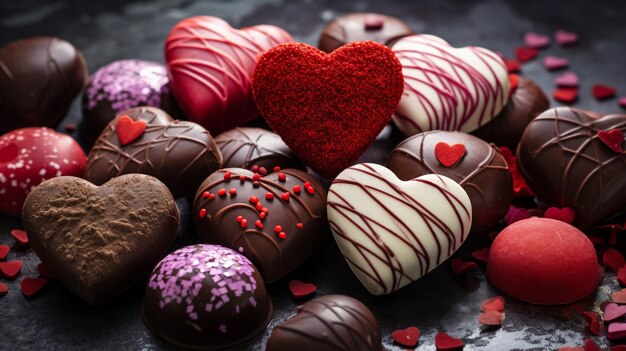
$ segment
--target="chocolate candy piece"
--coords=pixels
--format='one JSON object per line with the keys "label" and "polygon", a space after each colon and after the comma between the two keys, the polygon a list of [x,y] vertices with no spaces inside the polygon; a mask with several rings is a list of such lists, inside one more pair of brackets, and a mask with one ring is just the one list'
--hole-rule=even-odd
{"label": "chocolate candy piece", "polygon": [[230,249],[215,245],[199,244],[182,248],[165,257],[155,268],[148,284],[142,309],[144,323],[156,334],[174,345],[188,349],[212,350],[231,346],[246,340],[255,335],[266,327],[272,315],[272,301],[266,292],[264,283],[256,269],[247,258]]}
{"label": "chocolate candy piece", "polygon": [[196,228],[201,238],[207,242],[223,245],[238,251],[250,259],[260,271],[265,281],[269,283],[281,278],[304,261],[319,245],[326,235],[327,227],[325,206],[326,202],[326,191],[312,176],[300,170],[286,169],[261,177],[258,173],[236,168],[217,170],[202,183],[195,196],[193,217]]}
{"label": "chocolate candy piece", "polygon": [[280,136],[270,131],[260,128],[253,128],[246,127],[242,128],[235,128],[220,134],[215,139],[223,157],[223,168],[243,168],[251,170],[254,166],[256,170],[263,168],[268,172],[272,172],[276,166],[282,169],[291,168],[306,169],[302,162],[289,148],[282,140]]}
{"label": "chocolate candy piece", "polygon": [[[500,154],[499,149],[476,137],[465,133],[457,132],[433,131],[418,134],[403,141],[389,155],[388,166],[401,180],[408,180],[423,175],[433,173],[443,175],[459,183],[467,193],[472,203],[472,231],[482,231],[490,228],[497,224],[506,214],[512,201],[512,177],[504,157]],[[462,145],[465,151],[453,165],[447,167],[439,160],[446,151],[443,143],[453,148],[453,145]]]}
{"label": "chocolate candy piece", "polygon": [[118,177],[99,187],[79,178],[64,176],[45,181],[31,192],[25,202],[23,212],[23,221],[31,246],[44,263],[54,272],[65,286],[88,303],[96,305],[106,302],[126,289],[150,269],[164,255],[176,236],[179,222],[179,214],[175,202],[166,186],[155,178],[139,174],[131,174]]}
{"label": "chocolate candy piece", "polygon": [[525,129],[532,119],[542,112],[549,108],[549,100],[539,86],[533,81],[518,75],[518,87],[512,95],[503,110],[491,121],[472,132],[472,134],[488,142],[496,144],[498,146],[507,146],[510,150],[515,151]]}
{"label": "chocolate candy piece", "polygon": [[318,48],[323,51],[329,53],[342,46],[350,42],[357,41],[366,41],[371,40],[385,45],[390,46],[397,40],[402,37],[414,34],[413,30],[403,21],[395,17],[372,13],[355,13],[338,17],[327,24],[319,39]]}
{"label": "chocolate candy piece", "polygon": [[[112,178],[122,174],[139,173],[155,176],[168,186],[175,198],[193,194],[201,182],[210,174],[221,167],[222,160],[221,153],[208,131],[192,122],[173,120],[166,112],[154,107],[141,107],[125,111],[109,124],[99,137],[90,153],[85,179],[97,184],[102,184]],[[127,133],[136,133],[128,143],[123,143]],[[145,125],[145,131],[138,130],[141,124]]]}
{"label": "chocolate candy piece", "polygon": [[55,126],[61,118],[65,116],[72,102],[79,94],[87,82],[88,71],[85,61],[81,53],[69,43],[60,39],[52,37],[35,37],[12,42],[0,48],[0,131],[8,131],[19,128],[34,126]]}
{"label": "chocolate candy piece", "polygon": [[405,182],[400,180],[388,169],[381,165],[365,163],[351,166],[337,176],[330,187],[327,206],[328,218],[335,240],[353,272],[370,293],[377,295],[391,293],[418,279],[435,268],[456,251],[467,237],[470,229],[472,215],[470,199],[459,184],[444,176],[430,174]]}
{"label": "chocolate candy piece", "polygon": [[[529,125],[525,131],[520,142],[517,154],[519,169],[530,187],[540,200],[550,206],[574,208],[576,215],[574,224],[584,230],[604,222],[612,217],[626,212],[626,152],[626,145],[623,141],[623,135],[626,131],[626,114],[613,114],[604,116],[597,119],[580,110],[564,107],[548,110],[536,117]],[[623,133],[616,152],[601,139],[601,131],[607,132],[613,130]]]}
{"label": "chocolate candy piece", "polygon": [[303,351],[338,350],[382,351],[386,349],[382,345],[380,330],[376,318],[368,308],[359,301],[351,297],[343,295],[325,295],[311,300],[298,309],[298,313],[293,317],[275,327],[266,345],[266,351],[283,351],[296,350]]}
{"label": "chocolate candy piece", "polygon": [[91,145],[104,129],[118,114],[135,107],[146,106],[158,107],[167,111],[171,109],[174,102],[173,97],[170,93],[166,67],[155,62],[131,59],[115,61],[101,68],[91,76],[82,100],[83,110],[83,122],[81,131],[87,142]]}

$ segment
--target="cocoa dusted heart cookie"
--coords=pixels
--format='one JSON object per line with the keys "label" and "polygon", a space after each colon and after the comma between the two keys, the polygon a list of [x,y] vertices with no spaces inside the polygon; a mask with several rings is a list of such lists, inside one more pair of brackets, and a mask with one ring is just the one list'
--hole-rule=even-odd
{"label": "cocoa dusted heart cookie", "polygon": [[213,138],[207,130],[193,122],[174,120],[164,111],[154,107],[138,107],[124,112],[110,122],[97,140],[88,157],[88,162],[85,178],[91,182],[100,185],[112,178],[123,174],[140,173],[156,177],[168,186],[175,198],[192,195],[203,180],[210,174],[221,167],[222,156]]}
{"label": "cocoa dusted heart cookie", "polygon": [[258,269],[266,282],[272,282],[282,277],[303,262],[319,245],[328,232],[326,218],[326,190],[310,175],[300,170],[286,169],[263,176],[244,169],[231,168],[219,170],[207,178],[201,185],[195,197],[193,213],[194,222],[199,235],[207,242],[228,247],[248,257]]}
{"label": "cocoa dusted heart cookie", "polygon": [[523,134],[517,153],[519,169],[530,187],[540,200],[551,206],[572,208],[575,212],[574,224],[584,230],[604,222],[612,217],[626,212],[626,144],[623,139],[626,128],[626,114],[611,114],[596,118],[583,111],[567,107],[562,107],[545,111],[531,122]]}
{"label": "cocoa dusted heart cookie", "polygon": [[114,178],[102,186],[96,186],[80,178],[63,176],[43,182],[30,193],[24,205],[23,214],[24,225],[32,248],[57,276],[66,287],[88,303],[96,305],[106,302],[126,289],[151,268],[164,255],[176,236],[179,223],[179,213],[175,202],[166,186],[154,177],[140,174],[131,174]]}

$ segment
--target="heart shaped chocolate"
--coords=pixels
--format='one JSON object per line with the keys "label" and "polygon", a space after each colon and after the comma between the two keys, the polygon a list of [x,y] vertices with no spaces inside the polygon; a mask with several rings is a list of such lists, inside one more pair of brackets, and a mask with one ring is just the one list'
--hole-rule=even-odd
{"label": "heart shaped chocolate", "polygon": [[406,181],[399,180],[392,171],[379,164],[365,164],[352,166],[339,174],[330,187],[327,206],[328,217],[335,240],[353,272],[365,287],[374,295],[390,293],[416,280],[432,270],[453,254],[468,236],[472,218],[472,210],[469,197],[459,184],[444,176],[430,174]]}
{"label": "heart shaped chocolate", "polygon": [[176,236],[179,222],[179,213],[175,202],[166,186],[154,177],[138,174],[119,176],[99,187],[79,178],[63,176],[43,182],[30,193],[24,205],[23,220],[33,250],[56,274],[65,286],[88,303],[97,305],[106,302],[126,289],[151,268],[164,255]]}
{"label": "heart shaped chocolate", "polygon": [[252,96],[252,75],[258,55],[279,44],[292,41],[291,35],[279,28],[269,25],[261,25],[238,30],[233,28],[225,21],[217,17],[199,16],[185,19],[177,24],[168,35],[165,45],[165,58],[170,78],[170,87],[187,118],[204,126],[215,135],[248,122],[259,115]]}
{"label": "heart shaped chocolate", "polygon": [[393,52],[383,45],[373,42],[353,42],[327,54],[311,46],[300,43],[283,44],[261,55],[254,74],[254,97],[263,116],[275,132],[280,135],[286,144],[314,170],[324,177],[333,177],[354,162],[370,145],[382,129],[387,125],[400,98],[403,90],[401,67]]}
{"label": "heart shaped chocolate", "polygon": [[[166,112],[154,107],[141,107],[126,111],[109,123],[96,142],[90,153],[85,178],[91,182],[100,185],[112,178],[123,174],[140,173],[156,177],[168,186],[175,198],[192,195],[203,180],[210,174],[221,167],[222,157],[218,147],[209,132],[199,125],[192,122],[173,120]],[[122,132],[119,128],[127,128]]]}
{"label": "heart shaped chocolate", "polygon": [[414,35],[400,39],[392,48],[402,64],[405,84],[404,94],[393,117],[395,123],[405,135],[410,136],[424,131],[441,130],[471,132],[495,117],[507,103],[509,95],[509,78],[505,64],[496,54],[484,48],[474,47],[454,48],[441,38],[430,35]]}
{"label": "heart shaped chocolate", "polygon": [[229,168],[216,171],[203,182],[196,193],[194,204],[194,222],[199,235],[207,242],[225,246],[241,253],[250,259],[259,270],[267,283],[272,282],[285,275],[304,261],[319,245],[327,232],[327,226],[325,213],[326,191],[312,176],[300,170],[288,169],[262,177],[257,173],[238,168]]}
{"label": "heart shaped chocolate", "polygon": [[585,112],[567,107],[562,107],[545,111],[531,122],[524,133],[517,152],[519,169],[538,198],[549,206],[570,207],[575,211],[574,225],[584,230],[604,222],[612,217],[626,212],[626,159],[626,151],[617,152],[603,142],[598,135],[602,130],[618,130],[626,133],[626,115],[622,114],[607,115],[599,118],[593,118]]}

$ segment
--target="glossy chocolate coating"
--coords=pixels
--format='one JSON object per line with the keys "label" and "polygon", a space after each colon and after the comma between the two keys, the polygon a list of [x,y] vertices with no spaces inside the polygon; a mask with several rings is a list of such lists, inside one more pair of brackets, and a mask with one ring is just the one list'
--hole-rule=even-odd
{"label": "glossy chocolate coating", "polygon": [[265,168],[267,172],[272,172],[275,167],[282,169],[290,168],[305,169],[304,164],[290,149],[283,141],[279,135],[265,129],[245,127],[241,128],[237,127],[218,135],[215,140],[223,156],[223,168],[238,168],[251,169],[256,166]]}
{"label": "glossy chocolate coating", "polygon": [[[472,203],[472,231],[482,231],[493,227],[506,214],[512,201],[512,177],[508,169],[506,161],[497,148],[471,135],[460,132],[434,131],[418,134],[403,141],[391,152],[388,162],[388,166],[401,180],[408,180],[426,174],[433,173],[446,176],[459,183],[467,193]],[[435,153],[435,147],[440,141],[450,145],[463,144],[467,151],[460,161],[450,167],[446,167],[439,162]]]}
{"label": "glossy chocolate coating", "polygon": [[385,350],[381,342],[381,335],[376,318],[368,308],[356,299],[343,295],[325,295],[314,299],[301,306],[295,316],[275,327],[266,345],[266,351],[317,351],[321,350],[336,351],[381,351]]}
{"label": "glossy chocolate coating", "polygon": [[317,182],[313,176],[299,170],[287,169],[272,173],[264,177],[247,170],[238,168],[220,169],[208,177],[200,186],[195,196],[193,218],[198,233],[204,241],[229,247],[241,253],[250,259],[260,271],[266,283],[275,281],[288,273],[304,261],[317,248],[328,232],[326,217],[326,190]]}
{"label": "glossy chocolate coating", "polygon": [[[221,167],[222,159],[221,154],[210,133],[198,124],[192,122],[173,120],[166,112],[154,107],[140,107],[123,112],[104,129],[88,156],[88,163],[85,179],[97,184],[101,184],[116,176],[131,173],[141,173],[155,176],[167,185],[175,198],[191,195],[195,192],[199,184],[210,174]],[[127,145],[121,145],[116,130],[116,121],[125,115],[134,120],[144,120],[147,124],[145,131],[139,138]]]}
{"label": "glossy chocolate coating", "polygon": [[[523,135],[518,148],[517,159],[520,171],[539,200],[550,206],[571,207],[576,213],[574,224],[582,230],[586,230],[626,211],[626,153],[614,151],[601,141],[598,135],[599,131],[616,129],[626,134],[626,114],[612,114],[597,118],[579,110],[567,107],[561,107],[548,110],[536,117],[529,125]],[[626,149],[626,143],[621,142],[622,150]]]}
{"label": "glossy chocolate coating", "polygon": [[530,122],[539,114],[549,108],[549,101],[542,89],[533,81],[518,75],[518,84],[517,88],[502,111],[491,121],[472,132],[472,134],[488,142],[496,144],[498,146],[505,146],[514,152],[525,129]]}
{"label": "glossy chocolate coating", "polygon": [[7,131],[23,127],[40,126],[53,127],[65,116],[72,102],[78,95],[86,84],[88,75],[86,63],[81,53],[69,43],[60,39],[52,37],[34,37],[13,42],[0,48],[0,131]]}
{"label": "glossy chocolate coating", "polygon": [[390,46],[398,39],[402,37],[414,34],[413,30],[403,21],[395,17],[372,13],[356,13],[339,17],[330,22],[325,28],[319,39],[318,48],[323,51],[330,52],[350,42],[371,40],[385,45]]}
{"label": "glossy chocolate coating", "polygon": [[174,345],[187,349],[212,350],[224,348],[237,344],[255,335],[266,327],[272,315],[272,301],[266,292],[264,283],[258,272],[249,260],[242,255],[230,249],[215,245],[199,244],[181,248],[167,256],[156,266],[150,278],[142,308],[142,314],[145,324],[156,334]]}

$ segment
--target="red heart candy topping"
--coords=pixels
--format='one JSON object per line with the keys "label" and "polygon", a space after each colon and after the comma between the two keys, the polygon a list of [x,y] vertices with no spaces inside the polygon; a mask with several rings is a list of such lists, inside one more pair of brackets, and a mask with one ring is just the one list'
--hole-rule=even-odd
{"label": "red heart candy topping", "polygon": [[608,303],[604,308],[604,322],[611,322],[616,320],[625,315],[626,315],[626,305],[619,305],[615,303]]}
{"label": "red heart candy topping", "polygon": [[480,323],[487,326],[501,326],[504,319],[504,315],[502,312],[494,310],[488,310],[488,311],[481,313],[478,318],[479,323]]}
{"label": "red heart candy topping", "polygon": [[398,344],[402,346],[412,348],[416,346],[419,340],[421,333],[420,329],[416,327],[409,327],[403,330],[396,330],[392,332],[392,339]]}
{"label": "red heart candy topping", "polygon": [[549,207],[544,213],[544,218],[549,218],[562,221],[569,224],[572,224],[575,218],[575,211],[571,208],[567,207],[561,208],[553,207]]}
{"label": "red heart candy topping", "polygon": [[20,272],[24,263],[20,260],[16,260],[14,261],[4,262],[0,262],[0,271],[3,275],[9,279],[14,279]]}
{"label": "red heart candy topping", "polygon": [[597,312],[589,311],[584,311],[583,313],[583,317],[584,317],[587,323],[587,327],[590,332],[595,335],[600,335],[600,317],[598,313]]}
{"label": "red heart candy topping", "polygon": [[503,61],[509,73],[517,73],[521,71],[521,67],[520,63],[516,60],[504,58]]}
{"label": "red heart candy topping", "polygon": [[602,84],[595,84],[592,88],[592,92],[595,98],[599,100],[602,100],[607,99],[613,97],[616,93],[616,89],[610,86],[609,86]]}
{"label": "red heart candy topping", "polygon": [[515,54],[519,61],[523,63],[528,61],[536,57],[538,53],[537,49],[528,47],[520,47],[515,49]]}
{"label": "red heart candy topping", "polygon": [[514,94],[518,87],[519,83],[519,76],[516,74],[509,74],[510,87],[509,96],[511,96]]}
{"label": "red heart candy topping", "polygon": [[455,275],[459,275],[467,273],[473,271],[477,270],[478,266],[475,262],[464,261],[460,259],[452,259],[451,264],[452,270]]}
{"label": "red heart candy topping", "polygon": [[289,282],[289,288],[293,297],[298,299],[303,298],[309,296],[313,294],[317,291],[317,286],[313,284],[309,283],[305,283],[299,280],[293,280]]}
{"label": "red heart candy topping", "polygon": [[612,270],[616,272],[626,264],[626,261],[622,254],[617,250],[613,248],[608,248],[604,253],[602,257],[603,264],[604,264]]}
{"label": "red heart candy topping", "polygon": [[127,145],[131,143],[136,140],[143,135],[146,129],[147,125],[146,121],[142,120],[133,120],[129,115],[124,115],[119,117],[115,125],[116,131],[119,141],[122,146]]}
{"label": "red heart candy topping", "polygon": [[24,246],[29,244],[29,240],[26,232],[22,230],[15,229],[10,231],[11,235],[20,245]]}
{"label": "red heart candy topping", "polygon": [[626,304],[626,289],[621,289],[621,290],[614,292],[611,294],[611,298],[612,302],[618,303],[621,304]]}
{"label": "red heart candy topping", "polygon": [[10,250],[9,246],[7,245],[0,245],[0,260],[2,260],[6,258]]}
{"label": "red heart candy topping", "polygon": [[592,339],[585,339],[584,344],[584,351],[603,351],[603,349],[598,346]]}
{"label": "red heart candy topping", "polygon": [[598,138],[606,145],[612,150],[621,154],[623,151],[622,145],[624,140],[624,134],[621,130],[617,129],[613,129],[609,130],[602,130],[598,132]]}
{"label": "red heart candy topping", "polygon": [[27,297],[33,297],[47,285],[47,279],[43,278],[25,278],[20,282],[20,286],[23,294]]}
{"label": "red heart candy topping", "polygon": [[489,252],[489,247],[488,247],[486,248],[485,248],[478,250],[472,252],[471,255],[473,258],[479,261],[487,263],[488,262]]}
{"label": "red heart candy topping", "polygon": [[446,350],[454,350],[461,349],[464,345],[463,341],[459,339],[451,337],[447,333],[443,332],[438,332],[435,336],[435,345],[437,349],[441,351]]}
{"label": "red heart candy topping", "polygon": [[558,88],[553,91],[553,98],[558,101],[560,102],[567,103],[573,103],[578,97],[578,90],[574,88]]}
{"label": "red heart candy topping", "polygon": [[503,312],[505,307],[505,301],[504,297],[500,296],[496,296],[491,298],[483,300],[481,303],[480,307],[481,311],[485,312],[488,311],[494,311]]}
{"label": "red heart candy topping", "polygon": [[451,146],[444,142],[438,142],[435,147],[435,155],[437,159],[440,163],[446,167],[451,167],[457,163],[466,153],[466,147],[462,144],[456,144]]}

